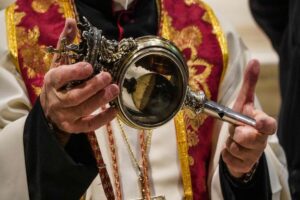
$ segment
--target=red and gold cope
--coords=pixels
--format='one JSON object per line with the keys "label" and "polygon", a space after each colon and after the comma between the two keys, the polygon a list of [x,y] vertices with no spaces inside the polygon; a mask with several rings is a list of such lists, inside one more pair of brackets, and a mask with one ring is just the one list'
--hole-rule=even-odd
{"label": "red and gold cope", "polygon": [[[226,41],[218,22],[213,12],[205,3],[200,0],[157,0],[158,13],[159,19],[159,35],[175,43],[185,57],[189,70],[189,86],[194,90],[203,90],[208,98],[217,101],[218,89],[227,65],[228,55]],[[41,91],[44,75],[49,69],[53,57],[44,50],[48,46],[56,46],[60,34],[64,26],[65,18],[75,18],[75,7],[71,0],[17,0],[17,2],[6,10],[6,17],[9,46],[12,55],[15,60],[17,68],[25,83],[30,101],[34,103]],[[187,111],[180,111],[174,119],[177,133],[178,149],[178,153],[181,165],[182,177],[185,199],[208,199],[207,183],[208,169],[211,151],[213,119],[205,115],[201,115],[197,117]]]}

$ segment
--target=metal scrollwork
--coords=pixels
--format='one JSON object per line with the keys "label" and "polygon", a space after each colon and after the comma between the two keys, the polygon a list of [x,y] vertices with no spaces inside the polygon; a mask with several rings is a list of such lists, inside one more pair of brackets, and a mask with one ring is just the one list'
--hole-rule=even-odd
{"label": "metal scrollwork", "polygon": [[74,62],[83,61],[89,62],[94,68],[94,73],[96,74],[103,70],[106,71],[112,72],[114,64],[126,56],[129,52],[134,50],[138,46],[133,38],[127,38],[123,39],[119,42],[115,40],[110,40],[106,38],[103,35],[101,30],[91,25],[91,24],[84,16],[82,22],[78,24],[79,29],[81,33],[81,41],[79,45],[73,44],[67,44],[65,37],[61,41],[60,48],[56,49],[52,47],[48,47],[48,53],[57,53],[59,57],[67,57],[71,60],[74,60]]}
{"label": "metal scrollwork", "polygon": [[187,89],[186,99],[185,97],[184,107],[185,106],[192,110],[197,114],[199,114],[203,112],[205,102],[207,101],[206,97],[203,91],[196,92],[192,92],[192,91],[189,86]]}
{"label": "metal scrollwork", "polygon": [[[145,36],[134,39],[130,38],[123,39],[119,42],[115,40],[109,40],[103,34],[102,30],[95,27],[84,17],[78,26],[81,36],[81,42],[78,44],[69,44],[66,38],[61,39],[58,50],[52,47],[48,47],[48,52],[57,54],[57,64],[69,64],[84,61],[89,63],[94,67],[94,72],[89,78],[102,71],[108,71],[112,76],[114,83],[116,83],[120,89],[120,95],[114,100],[110,104],[118,109],[119,115],[124,122],[133,127],[140,128],[154,128],[162,125],[173,118],[182,107],[187,107],[192,110],[197,114],[204,113],[219,119],[235,124],[248,124],[255,127],[255,120],[216,103],[207,99],[203,91],[195,92],[188,87],[188,67],[180,51],[172,42],[156,36]],[[68,83],[63,89],[72,89],[86,80],[78,80]]]}

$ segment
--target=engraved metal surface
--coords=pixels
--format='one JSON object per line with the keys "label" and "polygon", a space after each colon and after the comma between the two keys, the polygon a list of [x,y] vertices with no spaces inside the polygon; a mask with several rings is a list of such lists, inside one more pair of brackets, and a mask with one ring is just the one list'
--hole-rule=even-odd
{"label": "engraved metal surface", "polygon": [[[94,69],[94,74],[104,71],[110,72],[114,82],[120,87],[120,95],[113,101],[110,104],[118,109],[118,114],[123,121],[128,125],[136,128],[151,129],[162,125],[166,123],[174,117],[181,108],[185,107],[191,109],[197,114],[204,112],[209,115],[234,124],[247,124],[255,127],[255,120],[216,103],[207,99],[203,91],[193,92],[188,86],[188,66],[180,51],[172,42],[156,36],[148,36],[140,37],[135,39],[131,38],[123,39],[119,42],[115,40],[109,40],[104,37],[101,30],[91,25],[84,17],[82,22],[78,24],[82,36],[79,45],[69,44],[63,38],[59,50],[52,47],[47,48],[49,52],[58,54],[59,59],[64,58],[74,62],[85,61],[90,63]],[[81,81],[74,81],[66,86],[67,90],[83,82]]]}

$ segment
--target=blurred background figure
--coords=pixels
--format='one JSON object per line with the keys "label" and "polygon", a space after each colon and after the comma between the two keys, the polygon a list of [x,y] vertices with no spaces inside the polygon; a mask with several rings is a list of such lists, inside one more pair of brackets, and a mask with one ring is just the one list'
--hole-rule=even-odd
{"label": "blurred background figure", "polygon": [[285,150],[287,158],[289,172],[290,176],[289,182],[293,199],[300,199],[300,156],[299,152],[300,132],[297,124],[300,120],[299,114],[300,110],[299,100],[300,100],[300,70],[299,66],[300,60],[300,52],[299,48],[300,44],[300,20],[299,16],[300,12],[300,5],[299,1],[293,0],[284,1],[282,0],[250,0],[250,7],[253,15],[256,21],[269,37],[274,49],[275,49],[279,56],[279,73],[280,89],[282,101],[280,109],[279,119],[278,134],[280,142]]}

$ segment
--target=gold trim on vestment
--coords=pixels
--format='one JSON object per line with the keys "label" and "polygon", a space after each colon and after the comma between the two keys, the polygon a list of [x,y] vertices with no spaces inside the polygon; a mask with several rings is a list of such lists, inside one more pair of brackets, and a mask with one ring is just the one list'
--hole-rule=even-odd
{"label": "gold trim on vestment", "polygon": [[184,190],[184,199],[187,200],[191,200],[193,199],[193,195],[191,179],[190,168],[189,163],[188,146],[186,134],[186,129],[184,119],[184,112],[182,109],[176,116],[174,119],[176,131],[177,140],[178,152],[181,168],[182,174],[182,178]]}
{"label": "gold trim on vestment", "polygon": [[12,57],[13,63],[15,64],[16,68],[19,73],[21,72],[18,62],[18,52],[16,36],[16,28],[15,19],[14,21],[15,15],[14,17],[15,12],[16,4],[13,4],[7,8],[5,12],[6,18],[6,29],[8,45],[9,50]]}
{"label": "gold trim on vestment", "polygon": [[64,14],[65,18],[69,18],[76,19],[75,10],[74,11],[74,6],[70,0],[61,0],[57,2],[61,3],[64,10]]}
{"label": "gold trim on vestment", "polygon": [[205,2],[201,1],[201,2],[208,14],[214,30],[214,32],[216,35],[219,42],[222,53],[223,61],[223,69],[221,79],[221,83],[223,79],[228,66],[228,61],[229,57],[228,46],[226,38],[220,25],[219,21],[215,15],[213,10],[212,10],[210,6],[208,6]]}

